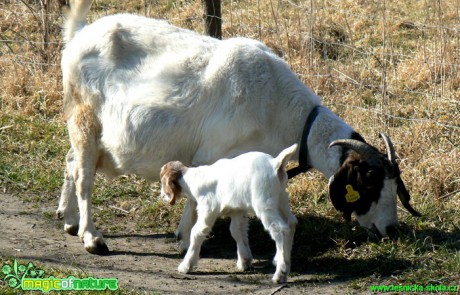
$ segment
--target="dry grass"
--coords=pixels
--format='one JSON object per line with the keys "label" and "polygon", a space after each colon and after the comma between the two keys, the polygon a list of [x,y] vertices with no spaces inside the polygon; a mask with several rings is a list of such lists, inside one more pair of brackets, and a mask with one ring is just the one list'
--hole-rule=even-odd
{"label": "dry grass", "polygon": [[[444,277],[443,282],[458,281],[458,258],[448,258],[459,254],[460,164],[460,0],[393,1],[261,0],[242,0],[223,2],[223,38],[242,36],[261,40],[285,59],[304,82],[324,99],[325,103],[366,137],[370,142],[384,147],[378,138],[379,131],[387,132],[395,144],[406,184],[412,194],[414,206],[426,214],[417,221],[400,209],[400,215],[406,237],[394,245],[365,242],[359,229],[350,232],[350,227],[343,223],[328,201],[325,179],[318,173],[309,173],[293,181],[289,188],[294,210],[302,219],[298,241],[306,243],[309,235],[332,235],[333,245],[328,238],[310,246],[298,245],[296,250],[301,260],[303,251],[313,253],[305,258],[314,264],[334,260],[344,267],[356,267],[370,276],[371,280],[421,281],[428,275],[427,281]],[[29,9],[19,1],[0,4],[0,129],[0,137],[3,146],[0,152],[0,184],[6,190],[31,190],[57,194],[58,185],[40,184],[40,161],[46,161],[57,176],[61,173],[65,146],[49,154],[40,152],[41,147],[57,142],[66,142],[64,123],[60,113],[62,107],[59,62],[61,48],[59,24],[62,20],[58,7],[52,7],[45,27],[42,12],[36,1],[23,1],[30,4]],[[145,205],[138,217],[155,228],[155,223],[173,227],[180,210],[163,207],[151,197],[158,191],[142,181],[133,179],[109,183],[102,178],[95,193],[95,202],[111,202],[126,209],[138,202]],[[135,0],[122,1],[96,0],[91,11],[91,19],[118,12],[131,12],[169,20],[173,24],[202,32],[200,1],[159,0],[155,2]],[[45,142],[36,146],[38,158],[24,152],[21,147],[28,144],[31,135],[21,136],[27,125],[40,126],[51,121],[59,126],[48,131],[55,135],[45,133],[34,140]],[[450,268],[442,269],[429,262],[433,258],[447,259]],[[371,271],[384,256],[387,269]],[[29,176],[20,174],[25,163],[31,167]],[[354,261],[352,265],[340,262],[339,258]],[[43,44],[46,30],[48,43]],[[122,183],[124,189],[113,189]],[[309,228],[309,221],[317,228]],[[118,201],[111,198],[122,195]],[[404,261],[405,256],[414,257]]]}

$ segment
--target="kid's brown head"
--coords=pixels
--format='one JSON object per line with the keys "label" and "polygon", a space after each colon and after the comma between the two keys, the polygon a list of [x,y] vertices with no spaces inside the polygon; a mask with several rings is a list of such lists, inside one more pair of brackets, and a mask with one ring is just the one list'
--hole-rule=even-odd
{"label": "kid's brown head", "polygon": [[175,203],[176,199],[180,197],[182,190],[182,188],[179,182],[183,175],[186,171],[187,167],[178,161],[171,161],[166,164],[162,167],[160,172],[161,184],[161,196],[164,200],[169,202],[173,206]]}

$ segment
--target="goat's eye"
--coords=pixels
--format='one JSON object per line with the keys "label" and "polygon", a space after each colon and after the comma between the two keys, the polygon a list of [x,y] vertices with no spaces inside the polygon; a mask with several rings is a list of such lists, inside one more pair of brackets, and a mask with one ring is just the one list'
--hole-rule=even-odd
{"label": "goat's eye", "polygon": [[374,170],[368,170],[366,173],[366,177],[372,179],[373,177],[374,179],[376,175],[376,171]]}
{"label": "goat's eye", "polygon": [[373,183],[380,180],[381,179],[383,179],[385,175],[385,171],[384,171],[381,169],[371,169],[367,171],[366,170],[365,177],[371,183]]}

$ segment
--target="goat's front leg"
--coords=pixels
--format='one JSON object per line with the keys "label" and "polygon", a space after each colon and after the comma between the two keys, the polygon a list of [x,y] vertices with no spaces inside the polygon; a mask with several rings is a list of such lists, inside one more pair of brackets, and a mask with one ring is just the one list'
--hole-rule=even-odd
{"label": "goat's front leg", "polygon": [[195,201],[188,197],[187,199],[184,210],[179,224],[175,234],[179,242],[179,247],[182,253],[188,250],[190,243],[190,238],[191,230],[195,223],[197,219],[197,214],[196,209],[197,205]]}
{"label": "goat's front leg", "polygon": [[237,249],[238,257],[237,268],[241,271],[249,270],[252,266],[252,261],[253,257],[249,246],[248,235],[248,215],[244,212],[239,212],[231,215],[231,219],[230,230],[232,236],[237,244]]}
{"label": "goat's front leg", "polygon": [[93,254],[105,255],[109,252],[108,248],[103,238],[101,233],[97,231],[91,217],[91,195],[95,177],[97,160],[99,155],[97,140],[99,131],[98,126],[97,119],[90,107],[78,106],[69,121],[68,126],[70,139],[74,153],[75,163],[74,170],[75,190],[78,200],[78,204],[80,215],[78,235],[80,239],[84,244],[86,250]]}
{"label": "goat's front leg", "polygon": [[74,179],[75,163],[74,153],[72,147],[68,152],[66,158],[66,166],[64,178],[64,183],[62,187],[61,195],[58,208],[56,214],[59,219],[64,219],[64,230],[68,233],[72,235],[77,235],[79,228],[79,222],[78,203],[76,193],[75,183]]}
{"label": "goat's front leg", "polygon": [[211,212],[204,210],[198,213],[198,217],[197,221],[191,230],[190,245],[186,254],[182,262],[178,267],[178,271],[182,273],[188,273],[197,265],[201,248],[203,242],[209,234],[215,222],[218,215]]}

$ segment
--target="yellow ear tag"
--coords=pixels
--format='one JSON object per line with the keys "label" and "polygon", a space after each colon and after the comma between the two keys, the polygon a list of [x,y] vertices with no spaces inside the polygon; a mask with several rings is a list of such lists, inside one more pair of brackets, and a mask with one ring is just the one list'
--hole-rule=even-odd
{"label": "yellow ear tag", "polygon": [[349,203],[355,202],[360,199],[360,196],[359,192],[354,190],[352,186],[353,185],[348,184],[346,187],[347,192],[345,196],[346,201]]}

